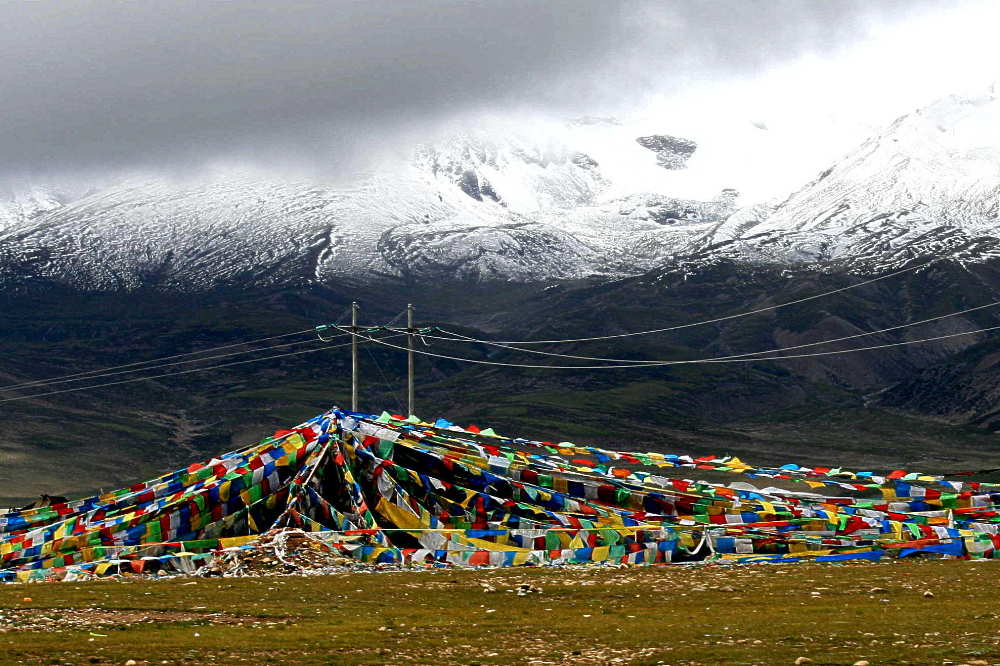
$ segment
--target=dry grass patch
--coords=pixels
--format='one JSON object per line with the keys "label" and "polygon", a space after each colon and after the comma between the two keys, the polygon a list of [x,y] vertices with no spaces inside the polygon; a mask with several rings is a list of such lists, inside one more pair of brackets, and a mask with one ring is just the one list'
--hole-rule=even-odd
{"label": "dry grass patch", "polygon": [[[0,663],[112,663],[191,664],[195,663],[470,664],[791,664],[803,657],[815,664],[885,664],[1000,663],[1000,587],[997,562],[902,562],[890,564],[714,566],[647,568],[569,568],[360,573],[307,577],[279,577],[0,585],[0,616],[15,624],[55,618],[56,628],[14,628],[0,635]],[[517,595],[523,584],[542,591]]]}

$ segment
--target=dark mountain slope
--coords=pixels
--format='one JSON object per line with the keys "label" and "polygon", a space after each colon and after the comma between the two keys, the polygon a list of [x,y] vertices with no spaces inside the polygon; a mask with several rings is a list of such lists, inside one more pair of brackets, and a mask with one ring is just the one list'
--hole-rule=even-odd
{"label": "dark mountain slope", "polygon": [[[905,413],[868,406],[867,396],[894,385],[888,396],[956,358],[971,359],[989,344],[973,336],[854,354],[778,361],[590,371],[524,369],[471,365],[418,356],[418,414],[487,423],[502,431],[553,439],[572,439],[638,449],[732,452],[774,462],[792,459],[893,466],[909,461],[953,468],[974,465],[979,458],[1000,459],[1000,443],[989,433],[941,424],[931,382],[918,401],[884,403]],[[828,271],[720,263],[694,270],[680,265],[609,283],[582,281],[535,285],[464,283],[258,290],[183,296],[156,291],[84,294],[47,285],[3,298],[4,324],[0,332],[0,381],[6,385],[306,329],[342,316],[352,297],[362,301],[365,325],[389,322],[412,300],[418,307],[418,323],[496,339],[577,338],[664,327],[730,315],[802,298],[859,282],[861,278]],[[0,496],[22,497],[41,492],[84,492],[253,440],[270,429],[297,422],[330,405],[349,402],[349,349],[330,350],[36,399],[0,403]],[[996,266],[988,262],[969,269],[944,261],[933,266],[823,298],[750,316],[653,335],[543,347],[568,354],[639,359],[691,359],[744,353],[838,337],[919,320],[996,300]],[[362,352],[362,408],[401,410],[405,358],[400,352],[375,347]],[[1000,312],[987,309],[966,316],[803,351],[831,350],[888,343],[1000,324]],[[573,364],[565,361],[484,346],[430,341],[418,349],[499,362]],[[962,412],[951,416],[953,422],[992,425],[992,419],[966,418]],[[316,346],[311,344],[272,350],[275,355]],[[182,365],[147,373],[175,372],[196,366]],[[209,363],[234,362],[247,357],[230,357]],[[134,375],[101,378],[114,382]],[[281,338],[260,346],[285,344]]]}

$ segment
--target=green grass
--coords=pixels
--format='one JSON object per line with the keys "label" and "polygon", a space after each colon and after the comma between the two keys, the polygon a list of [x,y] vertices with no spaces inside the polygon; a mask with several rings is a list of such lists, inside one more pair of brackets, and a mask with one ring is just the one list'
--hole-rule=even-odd
{"label": "green grass", "polygon": [[[997,562],[936,561],[886,564],[674,567],[650,569],[564,569],[354,573],[308,578],[180,579],[157,581],[21,584],[0,586],[0,616],[59,618],[69,607],[133,620],[152,612],[174,614],[157,622],[77,627],[63,632],[10,630],[0,634],[0,659],[5,663],[124,663],[128,658],[151,663],[416,663],[420,664],[527,663],[533,660],[562,664],[791,664],[802,655],[819,664],[851,664],[863,658],[875,664],[1000,662],[1000,633],[997,629]],[[506,591],[525,581],[540,586],[544,592],[520,597]],[[482,581],[496,587],[496,592],[483,592]]]}

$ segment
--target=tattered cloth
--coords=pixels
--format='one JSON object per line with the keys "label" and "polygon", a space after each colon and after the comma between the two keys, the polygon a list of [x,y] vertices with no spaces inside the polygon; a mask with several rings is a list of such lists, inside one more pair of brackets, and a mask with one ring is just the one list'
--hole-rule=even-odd
{"label": "tattered cloth", "polygon": [[[114,574],[192,572],[234,560],[232,553],[273,545],[277,529],[305,534],[323,566],[348,562],[396,566],[504,566],[599,563],[653,565],[691,559],[821,561],[926,555],[971,558],[995,557],[1000,551],[1000,487],[991,484],[897,470],[882,474],[789,464],[776,468],[754,467],[734,457],[622,452],[586,446],[511,438],[471,425],[463,428],[443,419],[427,423],[415,417],[353,413],[335,409],[254,445],[111,493],[61,504],[0,515],[0,580],[28,580]],[[803,492],[666,477],[686,468],[807,486]]]}

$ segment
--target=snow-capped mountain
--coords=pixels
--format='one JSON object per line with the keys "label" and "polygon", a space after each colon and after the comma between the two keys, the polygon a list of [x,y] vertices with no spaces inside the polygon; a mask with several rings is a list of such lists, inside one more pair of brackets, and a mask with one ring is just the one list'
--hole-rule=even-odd
{"label": "snow-capped mountain", "polygon": [[952,96],[900,118],[778,205],[743,209],[712,228],[703,241],[717,251],[734,257],[786,262],[806,262],[822,260],[846,260],[858,264],[891,267],[914,256],[956,254],[960,259],[974,261],[1000,255],[1000,98],[995,87],[983,96],[968,98]]}
{"label": "snow-capped mountain", "polygon": [[44,214],[57,209],[61,207],[67,199],[67,195],[58,193],[48,188],[33,186],[13,186],[9,185],[4,187],[0,186],[0,233],[9,228],[26,223]]}
{"label": "snow-capped mountain", "polygon": [[[648,269],[733,211],[736,193],[728,190],[713,201],[701,202],[654,194],[637,194],[614,198],[605,195],[610,185],[593,156],[560,144],[539,146],[514,137],[500,141],[465,134],[442,144],[417,147],[411,158],[378,170],[347,186],[278,179],[255,172],[225,173],[194,182],[160,179],[131,179],[38,215],[23,216],[0,231],[0,280],[13,281],[35,278],[54,280],[83,288],[130,289],[149,284],[175,289],[203,289],[224,284],[286,284],[369,279],[380,276],[409,278],[436,277],[518,281],[624,275]],[[647,156],[652,164],[660,154],[655,151]]]}
{"label": "snow-capped mountain", "polygon": [[[255,171],[214,173],[197,179],[131,178],[69,200],[38,187],[0,196],[0,284],[45,279],[87,289],[132,289],[145,285],[182,290],[201,290],[227,284],[247,286],[365,281],[385,277],[415,280],[439,278],[528,282],[594,276],[610,278],[638,274],[671,262],[699,263],[715,259],[786,264],[835,260],[863,272],[891,268],[916,256],[954,255],[968,262],[1000,256],[1000,103],[993,90],[976,98],[949,97],[895,121],[781,203],[737,208],[737,192],[728,188],[708,202],[685,198],[671,178],[684,171],[697,146],[694,140],[663,134],[633,134],[605,120],[575,123],[573,131],[539,140],[509,133],[469,132],[417,147],[408,155],[345,184],[283,178]],[[643,171],[643,190],[631,187],[621,158]],[[613,130],[589,148],[580,132],[607,126]],[[604,167],[600,145],[616,150],[614,177]],[[656,192],[647,191],[650,173],[663,181]]]}

